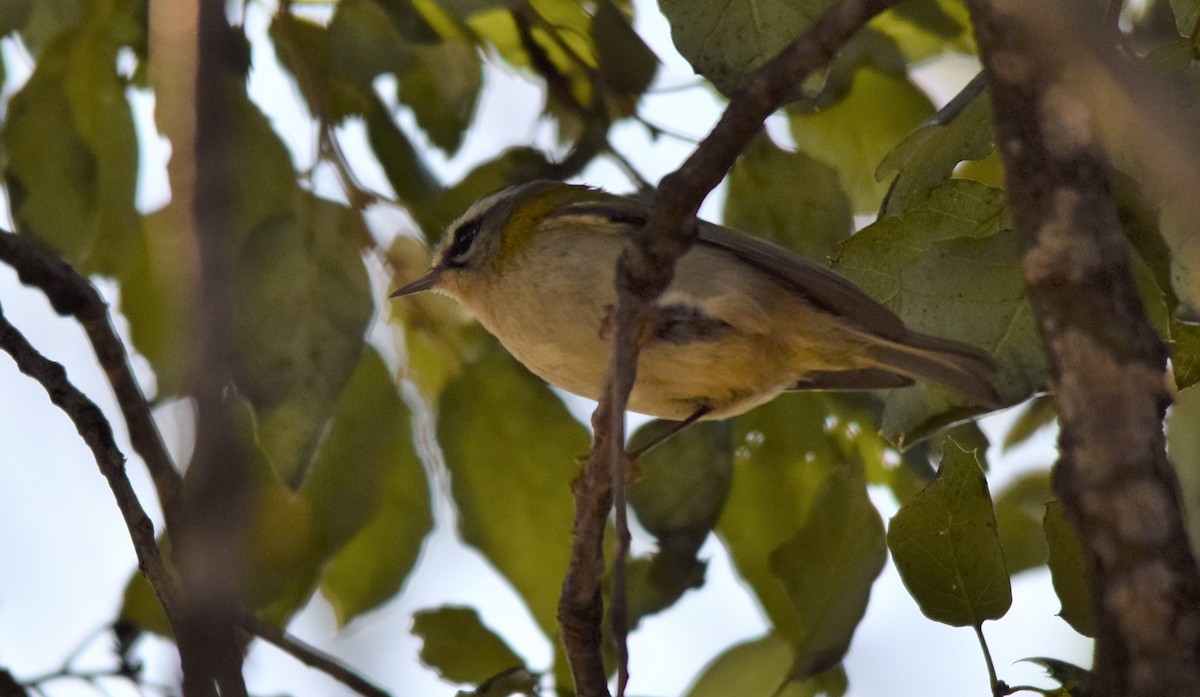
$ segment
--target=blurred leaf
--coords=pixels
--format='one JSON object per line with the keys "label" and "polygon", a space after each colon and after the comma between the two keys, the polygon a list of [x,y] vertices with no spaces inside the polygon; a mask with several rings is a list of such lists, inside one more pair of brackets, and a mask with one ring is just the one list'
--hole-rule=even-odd
{"label": "blurred leaf", "polygon": [[723,219],[726,225],[769,240],[823,264],[836,253],[838,244],[853,231],[853,219],[848,201],[840,186],[836,171],[803,153],[788,152],[774,145],[766,133],[760,133],[745,150],[729,175]]}
{"label": "blurred leaf", "polygon": [[900,47],[908,61],[915,62],[949,51],[964,53],[974,53],[975,49],[965,3],[954,0],[909,0],[899,4],[875,18],[869,23],[870,27],[891,37]]}
{"label": "blurred leaf", "polygon": [[64,33],[76,28],[85,18],[89,4],[82,0],[29,0],[30,7],[23,11],[22,6],[27,0],[17,0],[17,2],[8,2],[0,3],[0,7],[11,7],[14,20],[26,12],[20,34],[23,43],[28,49],[31,55],[40,60],[48,45]]}
{"label": "blurred leaf", "polygon": [[[371,417],[372,427],[396,430],[396,435],[380,446],[382,463],[386,468],[375,516],[325,565],[320,582],[321,594],[330,601],[341,626],[390,599],[399,591],[416,563],[423,541],[434,525],[428,485],[421,462],[413,451],[407,413],[398,403]],[[390,411],[404,418],[382,418]],[[324,515],[320,507],[317,514]]]}
{"label": "blurred leaf", "polygon": [[884,214],[902,213],[928,198],[930,192],[953,174],[957,166],[964,160],[978,160],[994,151],[994,131],[991,120],[991,103],[981,78],[977,78],[948,104],[910,133],[881,161],[875,177],[884,182],[895,172],[885,203]]}
{"label": "blurred leaf", "polygon": [[376,0],[389,17],[392,24],[407,41],[424,44],[435,43],[444,37],[437,31],[426,15],[413,0]]}
{"label": "blurred leaf", "polygon": [[482,65],[474,47],[464,42],[446,42],[437,45],[413,47],[409,63],[404,71],[398,74],[400,102],[411,108],[418,124],[429,137],[433,144],[449,155],[453,155],[461,145],[464,134],[474,115],[482,84]]}
{"label": "blurred leaf", "polygon": [[[628,583],[628,619],[632,629],[642,617],[669,607],[688,590],[703,585],[705,565],[696,555],[718,518],[728,495],[732,473],[732,452],[731,429],[729,422],[699,422],[674,435],[641,457],[635,465],[642,473],[628,488],[628,500],[642,526],[656,538],[658,551],[649,557],[630,560]],[[672,426],[674,422],[654,421],[639,429],[629,441],[635,445]]]}
{"label": "blurred leaf", "polygon": [[329,70],[331,77],[349,82],[365,93],[370,93],[374,79],[381,74],[398,72],[403,69],[407,56],[406,45],[401,35],[389,20],[388,14],[380,4],[372,0],[339,0],[328,28]]}
{"label": "blurred leaf", "polygon": [[1166,419],[1166,433],[1169,457],[1179,481],[1179,489],[1185,520],[1194,555],[1200,556],[1200,427],[1200,387],[1190,386],[1179,391],[1175,396],[1175,401]]}
{"label": "blurred leaf", "polygon": [[[317,572],[323,557],[313,532],[313,519],[307,502],[284,484],[271,469],[262,453],[253,442],[252,411],[246,402],[234,395],[230,404],[240,438],[245,446],[249,492],[245,493],[249,515],[236,565],[248,606],[267,622],[275,626],[284,626],[292,614],[306,603],[312,592]],[[170,630],[152,588],[139,573],[135,572],[127,585],[119,617],[132,622],[144,629],[167,636]],[[160,537],[159,545],[170,571],[169,541]],[[184,483],[185,489],[190,486],[190,469]]]}
{"label": "blurred leaf", "polygon": [[10,0],[0,5],[0,38],[22,28],[30,16],[35,0]]}
{"label": "blurred leaf", "polygon": [[587,452],[589,439],[583,426],[572,418],[554,392],[505,353],[495,341],[477,329],[475,339],[480,344],[479,357],[444,389],[439,407],[437,434],[451,478],[451,491],[459,512],[459,525],[464,540],[477,549],[512,583],[547,636],[557,636],[557,598],[568,566],[570,534],[574,508],[569,486],[578,470],[574,459]]}
{"label": "blurred leaf", "polygon": [[412,634],[422,640],[420,659],[423,664],[435,670],[443,679],[453,683],[479,684],[505,671],[524,666],[522,659],[497,635],[481,621],[474,608],[444,606],[433,610],[417,611],[413,616]]}
{"label": "blurred leaf", "polygon": [[1175,16],[1176,26],[1181,36],[1186,37],[1191,37],[1195,31],[1200,20],[1200,3],[1195,0],[1168,0]]}
{"label": "blurred leaf", "polygon": [[[446,383],[461,371],[465,357],[461,334],[464,327],[471,321],[463,309],[453,299],[434,293],[423,293],[402,298],[388,300],[392,321],[403,328],[403,339],[407,362],[404,376],[415,384],[429,403],[434,404]],[[430,253],[422,243],[412,238],[397,236],[387,251],[387,259],[397,286],[413,281],[429,269]]]}
{"label": "blurred leaf", "polygon": [[[925,202],[901,215],[884,217],[848,239],[834,267],[872,296],[895,310],[912,330],[980,346],[992,356],[997,366],[995,386],[1006,403],[1022,400],[1044,385],[1046,369],[1040,338],[1024,295],[1015,237],[1010,230],[1002,193],[968,180],[951,180],[936,188]],[[971,412],[957,405],[958,396],[930,383],[889,392],[885,398],[882,427],[884,435],[893,442],[908,443]]]}
{"label": "blurred leaf", "polygon": [[185,394],[195,347],[194,339],[195,325],[188,284],[181,282],[192,267],[193,257],[180,252],[173,244],[184,237],[171,227],[172,220],[163,210],[144,217],[144,237],[136,244],[131,244],[126,248],[127,261],[121,273],[116,277],[120,283],[120,312],[129,321],[129,330],[133,345],[139,354],[149,361],[154,372],[157,401]]}
{"label": "blurred leaf", "polygon": [[379,161],[387,178],[400,201],[423,229],[428,239],[439,238],[445,226],[452,221],[439,214],[438,200],[442,193],[442,187],[428,170],[408,138],[396,123],[385,105],[377,98],[373,98],[365,116],[368,140],[373,153]]}
{"label": "blurred leaf", "polygon": [[847,687],[846,676],[840,668],[825,673],[805,682],[789,681],[788,674],[792,664],[794,652],[787,640],[777,634],[769,634],[761,638],[736,645],[712,660],[688,690],[685,697],[727,697],[734,695],[741,697],[839,697],[845,693]]}
{"label": "blurred leaf", "polygon": [[1033,663],[1044,668],[1049,676],[1066,689],[1071,697],[1082,697],[1087,694],[1086,687],[1090,684],[1091,672],[1078,666],[1058,659],[1042,657],[1022,659],[1023,661]]}
{"label": "blurred leaf", "polygon": [[46,50],[27,83],[12,99],[4,125],[3,142],[7,158],[6,172],[13,209],[19,231],[37,238],[65,258],[81,273],[117,274],[125,265],[127,248],[140,242],[140,220],[134,206],[137,172],[138,148],[124,82],[116,73],[116,56],[120,47],[119,38],[92,24],[57,38]]}
{"label": "blurred leaf", "polygon": [[357,214],[344,206],[310,196],[299,196],[297,215],[251,231],[240,251],[234,271],[235,301],[238,307],[234,328],[232,353],[234,380],[256,408],[258,440],[280,477],[299,485],[325,423],[359,359],[373,306],[366,270],[352,238]]}
{"label": "blurred leaf", "polygon": [[807,113],[794,106],[788,110],[792,135],[797,149],[824,163],[838,172],[842,187],[850,199],[855,213],[875,213],[888,190],[888,183],[877,181],[875,175],[881,163],[897,143],[934,112],[929,99],[903,75],[891,75],[872,67],[863,67],[855,72],[850,90],[840,101],[818,111]]}
{"label": "blurred leaf", "polygon": [[[311,469],[298,492],[311,506],[315,532],[323,549],[330,553],[341,548],[375,517],[383,497],[386,481],[401,471],[414,500],[420,499],[422,493],[427,494],[424,471],[412,445],[411,416],[399,396],[391,375],[380,356],[372,349],[366,349],[337,400],[327,435],[323,438]],[[377,550],[381,555],[391,550]]]}
{"label": "blurred leaf", "polygon": [[893,517],[888,531],[887,542],[904,585],[928,618],[953,626],[980,626],[984,620],[1001,618],[1011,605],[1011,589],[986,480],[973,454],[948,446],[937,478]]}
{"label": "blurred leaf", "polygon": [[1186,324],[1172,318],[1169,347],[1171,351],[1171,364],[1177,387],[1183,389],[1200,382],[1200,325]]}
{"label": "blurred leaf", "polygon": [[801,34],[833,6],[832,0],[757,0],[753,2],[731,3],[718,0],[663,0],[658,4],[671,25],[673,44],[698,73],[707,78],[727,96],[734,94],[748,76],[762,66]]}
{"label": "blurred leaf", "polygon": [[1026,473],[999,493],[995,499],[995,514],[1000,541],[1009,575],[1014,575],[1024,570],[1037,567],[1046,563],[1048,552],[1041,522],[1046,504],[1055,498],[1051,486],[1049,470]]}
{"label": "blurred leaf", "polygon": [[513,695],[523,695],[529,697],[536,697],[539,693],[540,676],[522,667],[504,671],[490,678],[474,690],[469,692],[459,691],[455,697],[509,697]]}
{"label": "blurred leaf", "polygon": [[1076,532],[1064,512],[1061,503],[1054,501],[1047,504],[1043,523],[1048,549],[1048,560],[1053,586],[1060,600],[1062,608],[1059,615],[1078,632],[1089,637],[1095,637],[1095,626],[1091,611],[1084,554]]}
{"label": "blurred leaf", "polygon": [[652,82],[659,64],[658,58],[645,42],[633,29],[629,21],[611,0],[600,0],[597,4],[591,27],[593,41],[595,45],[600,75],[609,94],[623,99],[618,116],[630,115],[638,98],[645,92]]}
{"label": "blurred leaf", "polygon": [[[836,662],[838,648],[857,624],[869,585],[881,566],[882,544],[875,550],[871,538],[879,533],[877,513],[865,501],[865,479],[855,451],[851,453],[829,420],[838,410],[838,401],[832,395],[809,393],[785,395],[734,420],[735,469],[732,490],[717,529],[738,571],[753,590],[777,633],[792,643],[796,677]],[[831,529],[828,517],[841,521],[842,528]],[[823,591],[827,594],[816,601],[809,596]],[[861,551],[849,560],[849,550]],[[839,506],[845,509],[836,514],[830,510]],[[831,477],[847,478],[835,483]]]}
{"label": "blurred leaf", "polygon": [[1005,452],[1025,442],[1043,428],[1051,425],[1057,420],[1057,413],[1053,398],[1048,395],[1039,395],[1028,401],[1023,411],[1019,414],[1006,435],[1002,446]]}
{"label": "blurred leaf", "polygon": [[826,480],[804,523],[792,538],[770,554],[770,569],[783,583],[794,605],[802,614],[801,634],[793,638],[796,656],[790,675],[793,680],[806,680],[837,665],[848,650],[853,633],[864,615],[872,584],[882,569],[886,558],[883,522],[867,495],[863,481],[836,469]]}

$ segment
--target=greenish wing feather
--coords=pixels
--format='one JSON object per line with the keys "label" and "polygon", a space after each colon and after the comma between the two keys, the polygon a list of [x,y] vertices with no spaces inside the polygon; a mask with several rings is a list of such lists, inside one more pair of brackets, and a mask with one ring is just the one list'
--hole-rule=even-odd
{"label": "greenish wing feather", "polygon": [[721,226],[700,221],[697,243],[724,251],[776,277],[799,292],[812,303],[837,315],[848,319],[868,330],[883,337],[900,341],[907,336],[908,332],[902,321],[888,309],[867,295],[862,290],[837,274],[780,247]]}
{"label": "greenish wing feather", "polygon": [[[723,251],[775,277],[798,292],[816,306],[837,316],[845,318],[877,336],[902,342],[911,335],[901,320],[887,308],[873,299],[855,285],[832,271],[771,243],[713,223],[699,220],[696,244]],[[648,207],[643,202],[607,193],[603,204],[581,203],[567,207],[571,213],[605,216],[616,222],[637,226],[645,225]]]}

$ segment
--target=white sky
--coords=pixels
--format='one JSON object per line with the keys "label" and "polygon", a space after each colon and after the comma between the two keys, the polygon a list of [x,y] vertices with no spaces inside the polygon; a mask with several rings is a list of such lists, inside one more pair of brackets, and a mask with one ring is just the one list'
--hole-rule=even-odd
{"label": "white sky", "polygon": [[[19,374],[6,356],[0,362],[0,478],[0,555],[0,664],[24,679],[53,670],[68,652],[117,613],[125,581],[136,566],[132,548],[107,486],[68,420],[50,404],[40,386]],[[417,663],[418,642],[408,633],[412,612],[449,603],[477,606],[487,624],[502,634],[535,670],[548,667],[552,650],[517,597],[478,554],[462,545],[453,529],[453,512],[440,489],[436,529],[401,596],[338,634],[330,609],[318,598],[293,622],[292,632],[347,659],[348,663],[397,695],[450,696],[457,690]],[[852,696],[988,695],[987,674],[972,631],[943,626],[923,618],[889,562],[873,590],[872,601],[846,661]],[[708,584],[665,612],[645,620],[631,640],[631,695],[662,697],[682,694],[703,664],[732,644],[759,635],[766,627],[761,611],[736,579],[720,546],[710,538],[700,554],[709,560]],[[1051,656],[1088,666],[1091,645],[1055,616],[1058,608],[1045,568],[1020,574],[1014,581],[1014,604],[1005,619],[984,626],[1000,676],[1010,684],[1050,685],[1034,665],[1014,663],[1024,657]],[[145,502],[154,501],[144,468],[131,450],[111,394],[79,327],[54,315],[41,295],[19,285],[12,270],[0,265],[0,298],[6,315],[40,350],[66,366],[71,379],[105,409],[130,460],[129,473]],[[551,142],[549,128],[535,125],[541,97],[535,86],[501,69],[491,69],[478,120],[460,155],[437,167],[450,180],[509,145]],[[251,88],[301,163],[311,162],[314,135],[289,83],[282,79],[269,51],[257,51]],[[252,693],[328,697],[353,693],[269,647],[257,645],[247,659],[247,676]],[[644,100],[641,111],[650,121],[700,137],[719,115],[719,101],[702,88],[661,94]],[[613,142],[652,182],[673,169],[691,151],[688,145],[667,137],[651,143],[643,127],[630,124],[616,127]],[[665,62],[656,85],[670,88],[695,82],[690,68],[671,48],[668,29],[650,0],[639,0],[639,30]],[[991,452],[993,493],[1024,471],[1045,466],[1054,458],[1053,433],[1044,432],[1009,456]],[[169,150],[148,136],[140,204],[149,211],[167,198],[163,166]],[[361,149],[362,129],[347,127],[346,140],[360,177],[373,189],[389,191],[386,180]],[[956,61],[929,74],[941,102],[974,73],[971,61]],[[156,414],[176,453],[187,448],[186,409],[176,404]],[[600,162],[583,173],[587,182],[626,191],[630,185],[614,166]],[[171,649],[150,641],[145,651],[152,661],[151,675],[163,682],[172,682]],[[408,225],[400,211],[374,211],[370,221],[381,238]],[[268,17],[259,5],[252,5],[246,20],[252,36],[262,37]],[[1013,417],[1002,413],[983,422],[995,443]],[[96,694],[87,687],[55,682],[46,692],[51,695]],[[102,666],[105,646],[97,641],[81,665]],[[153,102],[142,94],[134,103],[144,122],[150,117]],[[875,498],[886,518],[896,510],[888,495],[878,492]],[[720,195],[712,197],[702,212],[715,218]],[[113,695],[132,694],[119,682],[106,683]],[[772,134],[786,140],[786,128],[771,127]],[[415,134],[411,119],[403,119],[407,132]],[[575,404],[576,412],[587,415],[589,406]],[[115,288],[103,288],[114,301]]]}

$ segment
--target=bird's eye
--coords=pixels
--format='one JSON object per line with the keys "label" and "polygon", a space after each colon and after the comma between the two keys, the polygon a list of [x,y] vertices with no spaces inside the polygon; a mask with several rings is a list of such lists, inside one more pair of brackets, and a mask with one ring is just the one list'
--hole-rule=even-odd
{"label": "bird's eye", "polygon": [[446,263],[451,266],[465,266],[466,258],[475,239],[481,228],[482,220],[478,217],[461,224],[454,232],[453,240],[445,256]]}

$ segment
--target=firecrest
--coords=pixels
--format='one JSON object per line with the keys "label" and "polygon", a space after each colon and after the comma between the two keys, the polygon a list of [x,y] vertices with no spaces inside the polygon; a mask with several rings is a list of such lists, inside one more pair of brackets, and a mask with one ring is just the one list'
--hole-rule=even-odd
{"label": "firecrest", "polygon": [[[917,379],[933,381],[957,391],[969,404],[991,408],[1001,404],[992,382],[993,364],[985,352],[964,344],[909,331],[897,316],[840,276],[779,247],[712,223],[700,222],[695,243],[677,264],[673,281],[658,300],[651,331],[645,332],[629,409],[670,420],[721,419],[740,414],[788,390],[859,390],[903,387]],[[519,361],[544,380],[574,394],[598,399],[609,358],[616,294],[614,277],[617,258],[648,218],[647,204],[587,187],[548,181],[535,181],[499,191],[476,202],[449,229],[427,274],[394,292],[392,298],[429,290],[449,295],[466,307]]]}

